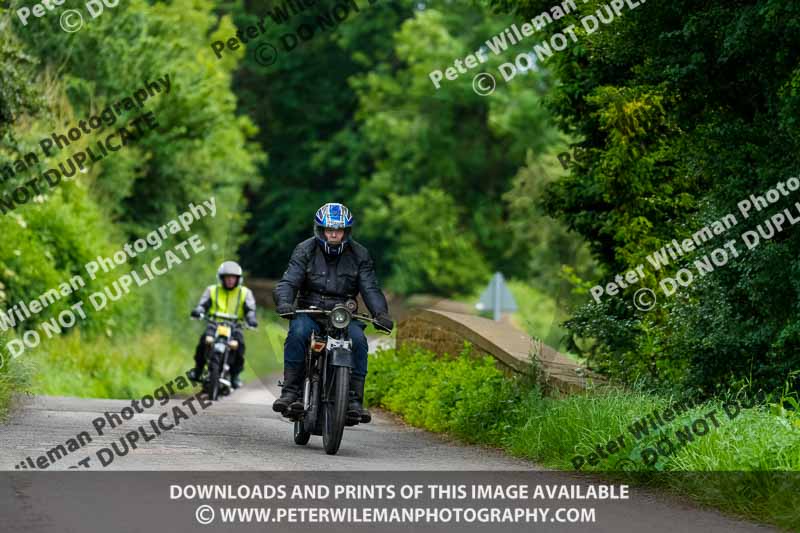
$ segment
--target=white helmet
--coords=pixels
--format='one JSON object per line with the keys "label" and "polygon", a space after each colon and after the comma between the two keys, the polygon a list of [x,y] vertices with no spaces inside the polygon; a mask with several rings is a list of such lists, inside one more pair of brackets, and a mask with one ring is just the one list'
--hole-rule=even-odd
{"label": "white helmet", "polygon": [[237,282],[237,286],[241,286],[243,279],[243,272],[241,267],[236,262],[232,261],[224,261],[220,266],[217,272],[217,277],[220,284],[224,285],[223,280],[223,276],[237,276],[238,280]]}

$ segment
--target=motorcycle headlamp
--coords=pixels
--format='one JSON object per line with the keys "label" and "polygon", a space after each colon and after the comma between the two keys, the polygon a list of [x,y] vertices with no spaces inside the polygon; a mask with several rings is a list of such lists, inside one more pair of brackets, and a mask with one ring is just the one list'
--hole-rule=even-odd
{"label": "motorcycle headlamp", "polygon": [[336,328],[340,329],[344,329],[348,327],[351,320],[351,313],[344,307],[337,307],[332,310],[330,317],[332,325]]}

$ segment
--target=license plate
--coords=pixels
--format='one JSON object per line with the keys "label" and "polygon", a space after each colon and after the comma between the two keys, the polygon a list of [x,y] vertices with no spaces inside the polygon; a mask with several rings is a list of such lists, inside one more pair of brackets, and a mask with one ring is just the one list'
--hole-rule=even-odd
{"label": "license plate", "polygon": [[231,332],[231,328],[228,326],[223,325],[219,325],[217,328],[217,335],[220,336],[229,337]]}

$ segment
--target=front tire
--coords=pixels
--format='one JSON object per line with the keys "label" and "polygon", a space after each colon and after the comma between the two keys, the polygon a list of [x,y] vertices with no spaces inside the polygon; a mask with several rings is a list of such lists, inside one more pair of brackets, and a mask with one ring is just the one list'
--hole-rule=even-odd
{"label": "front tire", "polygon": [[323,442],[326,453],[332,455],[337,453],[341,443],[346,420],[346,415],[349,397],[349,392],[350,370],[348,367],[335,367],[333,374],[334,383],[333,390],[334,397],[329,399],[324,405],[323,414]]}
{"label": "front tire", "polygon": [[209,378],[207,391],[211,401],[218,401],[220,382],[219,384],[220,372],[220,363],[216,354],[213,354],[209,363]]}

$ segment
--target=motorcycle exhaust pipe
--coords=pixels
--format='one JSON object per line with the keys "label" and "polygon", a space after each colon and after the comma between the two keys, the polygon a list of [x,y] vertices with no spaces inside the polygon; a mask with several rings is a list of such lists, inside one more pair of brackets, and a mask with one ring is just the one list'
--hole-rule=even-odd
{"label": "motorcycle exhaust pipe", "polygon": [[303,403],[306,409],[310,408],[311,384],[311,380],[307,377],[304,384]]}

